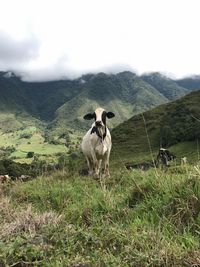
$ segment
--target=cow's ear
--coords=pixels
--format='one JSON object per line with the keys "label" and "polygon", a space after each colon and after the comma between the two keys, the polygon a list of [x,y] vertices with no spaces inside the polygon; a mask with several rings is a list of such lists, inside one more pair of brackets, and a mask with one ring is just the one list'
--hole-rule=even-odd
{"label": "cow's ear", "polygon": [[106,114],[107,118],[110,118],[108,119],[115,117],[115,114],[112,112],[107,112]]}
{"label": "cow's ear", "polygon": [[90,120],[94,118],[94,113],[89,113],[87,114],[83,117],[85,120]]}

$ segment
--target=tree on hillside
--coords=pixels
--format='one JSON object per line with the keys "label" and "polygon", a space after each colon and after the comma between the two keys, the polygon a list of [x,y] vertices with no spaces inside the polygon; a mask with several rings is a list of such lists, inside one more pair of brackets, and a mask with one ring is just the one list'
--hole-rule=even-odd
{"label": "tree on hillside", "polygon": [[34,154],[34,152],[32,151],[30,151],[28,152],[26,157],[29,158],[33,158]]}

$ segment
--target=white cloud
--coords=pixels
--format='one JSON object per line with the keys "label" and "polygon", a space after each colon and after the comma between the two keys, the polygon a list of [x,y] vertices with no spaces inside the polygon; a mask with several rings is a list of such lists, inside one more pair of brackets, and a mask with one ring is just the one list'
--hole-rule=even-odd
{"label": "white cloud", "polygon": [[39,55],[39,44],[35,38],[34,37],[26,38],[20,41],[15,39],[7,33],[1,32],[0,33],[0,58],[1,60],[0,65],[5,66],[11,66],[17,64],[22,64],[28,62],[29,60],[36,59]]}
{"label": "white cloud", "polygon": [[136,70],[140,73],[148,71],[159,71],[171,73],[177,76],[181,76],[189,74],[200,74],[200,55],[199,51],[200,43],[199,31],[200,17],[198,13],[200,5],[199,0],[83,0],[28,0],[5,1],[0,0],[0,66],[1,70],[10,68],[19,72],[23,73],[25,79],[58,79],[63,76],[72,78],[88,72],[124,70],[122,68]]}

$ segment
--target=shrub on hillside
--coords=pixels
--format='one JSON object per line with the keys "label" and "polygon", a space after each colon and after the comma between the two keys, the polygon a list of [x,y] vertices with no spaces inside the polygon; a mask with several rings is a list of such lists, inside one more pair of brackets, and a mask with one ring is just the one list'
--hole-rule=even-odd
{"label": "shrub on hillside", "polygon": [[34,154],[34,152],[32,151],[30,151],[28,152],[26,157],[29,158],[33,158]]}
{"label": "shrub on hillside", "polygon": [[22,139],[22,138],[29,139],[33,136],[32,135],[31,133],[22,133],[19,138]]}

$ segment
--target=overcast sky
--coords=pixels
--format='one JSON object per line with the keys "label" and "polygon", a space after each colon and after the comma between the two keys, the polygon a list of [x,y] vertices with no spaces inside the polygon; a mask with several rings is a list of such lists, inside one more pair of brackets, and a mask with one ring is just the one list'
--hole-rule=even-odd
{"label": "overcast sky", "polygon": [[50,80],[62,78],[74,78],[89,72],[117,72],[125,70],[135,71],[139,74],[146,72],[157,71],[163,72],[178,78],[193,74],[200,74],[200,0],[0,0],[0,71],[11,70],[21,74],[24,80]]}

